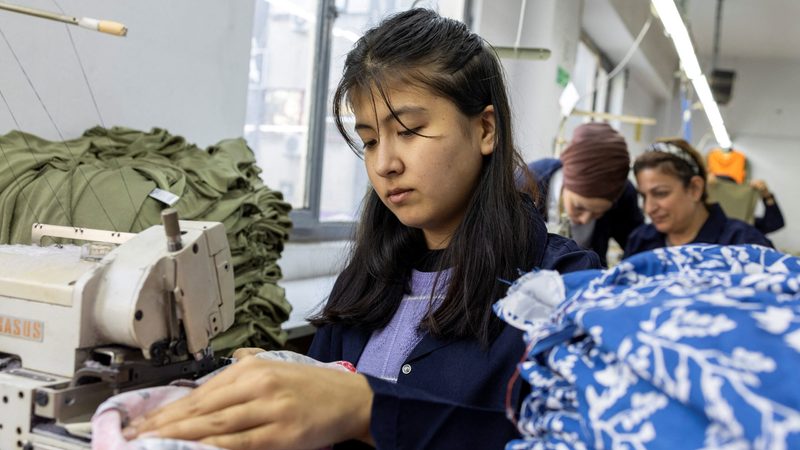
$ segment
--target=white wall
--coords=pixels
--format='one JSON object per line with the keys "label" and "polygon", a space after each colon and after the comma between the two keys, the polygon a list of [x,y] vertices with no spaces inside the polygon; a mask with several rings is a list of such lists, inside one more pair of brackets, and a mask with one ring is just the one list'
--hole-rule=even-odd
{"label": "white wall", "polygon": [[[128,37],[121,38],[69,26],[91,87],[96,97],[100,115],[107,126],[117,125],[147,130],[153,127],[165,128],[203,146],[228,138],[241,136],[244,123],[250,43],[254,2],[250,1],[176,0],[104,1],[100,0],[60,0],[59,4],[67,15],[112,20],[124,23],[129,28]],[[0,88],[19,124],[15,124],[7,107],[0,101],[0,134],[19,128],[49,139],[59,139],[58,128],[65,139],[77,137],[85,130],[100,123],[64,24],[0,11],[0,26],[54,121],[48,118],[6,44],[0,36]],[[16,0],[15,4],[58,12],[55,2],[43,0]]]}
{"label": "white wall", "polygon": [[630,77],[627,82],[623,103],[622,114],[653,118],[657,120],[656,125],[642,127],[637,137],[636,125],[622,123],[619,129],[620,133],[624,135],[632,158],[639,154],[657,137],[663,134],[663,130],[665,126],[662,114],[665,101],[656,97],[642,85],[637,78]]}
{"label": "white wall", "polygon": [[[613,1],[605,0],[529,0],[527,4],[521,43],[522,47],[544,47],[553,51],[548,61],[504,60],[513,111],[516,143],[527,161],[552,155],[560,119],[559,98],[563,89],[556,83],[557,68],[561,66],[572,74],[574,69],[576,52],[582,29],[616,65],[630,47],[649,14],[649,7],[636,0]],[[657,126],[643,127],[638,143],[633,125],[622,124],[618,129],[625,136],[632,154],[636,153],[655,137],[664,135],[667,99],[672,89],[668,66],[676,66],[677,58],[671,45],[656,22],[652,27],[635,56],[627,67],[629,72],[621,111],[614,112],[629,115],[636,115],[657,118]],[[521,0],[496,0],[492,1],[476,1],[474,29],[493,45],[512,46],[515,40]],[[565,127],[561,138],[569,140],[571,130],[579,120],[573,117]]]}
{"label": "white wall", "polygon": [[[545,61],[518,60],[504,59],[503,63],[506,73],[514,122],[515,142],[526,161],[551,156],[560,120],[560,111],[558,101],[562,89],[557,83],[557,69],[559,65],[572,73],[580,32],[580,23],[583,6],[583,0],[532,0],[527,2],[520,47],[543,47],[551,50],[551,57]],[[521,0],[496,0],[492,1],[477,1],[474,29],[492,45],[513,46],[516,36]]]}
{"label": "white wall", "polygon": [[[796,197],[800,190],[800,128],[797,123],[800,116],[800,91],[797,87],[797,82],[800,78],[800,62],[782,60],[724,60],[720,66],[736,70],[736,78],[730,103],[720,108],[735,148],[746,155],[750,163],[751,177],[764,179],[775,194],[783,212],[787,227],[768,236],[778,248],[796,253],[800,252],[800,204]],[[693,116],[693,132],[696,142],[709,129],[703,111],[696,111]],[[714,144],[712,140],[704,150]]]}
{"label": "white wall", "polygon": [[[673,134],[670,99],[673,95],[673,75],[678,63],[677,55],[659,20],[654,17],[649,28],[625,68],[625,73],[620,73],[617,78],[624,77],[625,89],[622,105],[612,105],[611,113],[656,118],[657,124],[650,126],[643,126],[638,140],[635,126],[628,124],[619,124],[618,130],[625,136],[631,155],[635,157],[656,137]],[[586,3],[582,23],[585,32],[611,61],[615,65],[624,58],[651,15],[650,2],[639,0],[593,0]]]}

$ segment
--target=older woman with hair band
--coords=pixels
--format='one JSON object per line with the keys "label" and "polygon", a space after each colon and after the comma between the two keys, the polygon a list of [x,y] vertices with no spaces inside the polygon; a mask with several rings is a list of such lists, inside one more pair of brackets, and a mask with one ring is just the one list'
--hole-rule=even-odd
{"label": "older woman with hair band", "polygon": [[583,248],[595,251],[606,266],[609,241],[612,237],[624,250],[630,233],[645,221],[638,204],[636,190],[628,180],[630,158],[624,137],[606,123],[586,123],[575,128],[570,145],[562,152],[559,159],[545,158],[528,164],[528,169],[537,181],[539,193],[538,209],[548,223],[548,231],[572,238]]}
{"label": "older woman with hair band", "polygon": [[682,139],[667,139],[656,142],[635,160],[633,168],[640,194],[643,198],[645,212],[653,223],[640,226],[630,235],[625,251],[625,257],[638,253],[662,247],[698,243],[727,245],[748,243],[772,247],[772,243],[760,232],[752,226],[740,220],[728,218],[718,204],[707,204],[706,181],[707,177],[702,158],[692,146]]}

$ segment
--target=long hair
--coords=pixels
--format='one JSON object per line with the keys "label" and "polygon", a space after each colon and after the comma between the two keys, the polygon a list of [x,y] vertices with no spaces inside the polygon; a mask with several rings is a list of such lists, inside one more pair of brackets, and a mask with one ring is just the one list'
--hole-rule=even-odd
{"label": "long hair", "polygon": [[[500,326],[492,311],[492,304],[505,294],[508,286],[501,280],[512,280],[533,266],[534,251],[530,233],[532,208],[515,187],[515,173],[525,173],[525,167],[513,144],[510,109],[501,64],[492,48],[463,24],[425,9],[413,9],[390,17],[359,39],[346,58],[342,78],[333,96],[333,111],[337,127],[353,151],[363,156],[354,138],[345,126],[342,117],[355,95],[379,92],[374,101],[383,101],[401,124],[390,103],[387,93],[390,86],[413,85],[452,101],[466,117],[476,117],[489,105],[493,105],[496,124],[494,151],[483,158],[480,176],[464,217],[439,260],[439,269],[450,268],[449,284],[443,301],[422,320],[421,328],[436,336],[453,338],[474,337],[486,346]],[[388,324],[408,289],[413,263],[428,252],[422,230],[403,225],[371,188],[362,203],[362,213],[348,264],[340,276],[323,310],[311,319],[314,324],[340,323],[368,330],[380,329]]]}

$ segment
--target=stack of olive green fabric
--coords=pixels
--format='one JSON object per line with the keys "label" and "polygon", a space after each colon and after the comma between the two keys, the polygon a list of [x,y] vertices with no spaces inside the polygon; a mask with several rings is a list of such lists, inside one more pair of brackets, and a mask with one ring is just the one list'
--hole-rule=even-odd
{"label": "stack of olive green fabric", "polygon": [[167,206],[147,195],[156,187],[181,197],[174,206],[182,220],[221,221],[225,226],[233,258],[236,289],[236,317],[234,326],[213,341],[214,350],[224,352],[242,346],[277,348],[285,343],[286,335],[281,329],[281,323],[288,319],[291,308],[282,289],[276,285],[282,273],[277,263],[291,227],[289,216],[290,205],[283,201],[282,194],[265,186],[260,178],[254,155],[243,139],[224,140],[204,150],[160,128],[145,132],[119,127],[108,129],[97,127],[86,131],[81,138],[62,142],[52,142],[15,130],[0,138],[0,243],[30,243],[31,224],[40,223],[130,232],[137,232],[160,222],[160,212]]}

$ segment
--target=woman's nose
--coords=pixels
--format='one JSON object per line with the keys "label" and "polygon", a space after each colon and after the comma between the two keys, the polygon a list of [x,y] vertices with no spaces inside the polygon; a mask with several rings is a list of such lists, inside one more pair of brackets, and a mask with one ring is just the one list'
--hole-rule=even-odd
{"label": "woman's nose", "polygon": [[644,207],[645,213],[652,216],[654,212],[658,209],[658,204],[654,200],[647,198],[645,198],[644,203]]}
{"label": "woman's nose", "polygon": [[396,150],[392,144],[388,142],[380,142],[374,150],[374,170],[379,176],[386,177],[390,177],[402,173],[404,170],[404,165]]}
{"label": "woman's nose", "polygon": [[576,217],[574,221],[576,224],[581,225],[588,223],[591,217],[591,213],[587,211],[584,211],[579,214]]}

